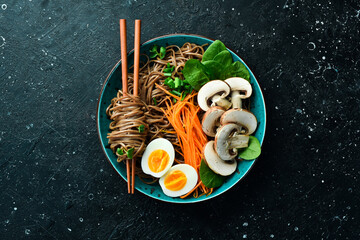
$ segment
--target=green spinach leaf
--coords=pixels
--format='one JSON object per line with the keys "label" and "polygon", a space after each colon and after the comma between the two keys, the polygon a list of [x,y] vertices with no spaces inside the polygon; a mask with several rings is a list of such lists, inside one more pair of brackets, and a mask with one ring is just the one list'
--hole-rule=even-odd
{"label": "green spinach leaf", "polygon": [[222,65],[218,62],[213,60],[209,60],[202,63],[205,66],[206,72],[211,80],[218,79],[219,79],[221,74],[224,69]]}
{"label": "green spinach leaf", "polygon": [[182,72],[186,80],[192,87],[194,89],[197,91],[201,88],[201,86],[210,81],[209,77],[206,73],[206,69],[204,65],[198,60],[194,59],[189,59],[185,64],[184,68]]}
{"label": "green spinach leaf", "polygon": [[261,147],[260,143],[257,138],[253,136],[249,136],[249,141],[248,146],[247,148],[239,149],[238,148],[238,153],[239,153],[238,157],[243,159],[246,160],[252,160],[257,158],[261,153]]}
{"label": "green spinach leaf", "polygon": [[245,65],[240,62],[241,61],[236,61],[226,68],[222,73],[220,77],[222,80],[232,77],[240,77],[250,81],[250,74]]}
{"label": "green spinach leaf", "polygon": [[216,55],[222,51],[227,49],[226,48],[225,46],[221,41],[217,40],[216,40],[208,47],[204,53],[202,60],[202,62],[210,60],[213,60]]}
{"label": "green spinach leaf", "polygon": [[199,169],[200,178],[204,185],[209,188],[213,188],[220,187],[223,183],[225,178],[224,177],[213,172],[208,166],[203,159],[202,161],[201,159],[200,171]]}
{"label": "green spinach leaf", "polygon": [[222,51],[215,56],[213,60],[217,62],[218,62],[223,65],[223,68],[227,67],[233,63],[233,59],[230,52],[228,50],[224,50]]}

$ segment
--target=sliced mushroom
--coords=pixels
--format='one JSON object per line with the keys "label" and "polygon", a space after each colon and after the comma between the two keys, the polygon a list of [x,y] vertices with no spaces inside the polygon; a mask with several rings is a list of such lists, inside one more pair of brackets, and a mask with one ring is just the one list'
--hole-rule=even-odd
{"label": "sliced mushroom", "polygon": [[228,96],[230,92],[230,87],[228,84],[221,80],[214,80],[209,82],[202,86],[198,93],[198,98],[197,96],[199,106],[203,111],[207,111],[210,107],[214,106],[218,106],[222,107],[227,110],[231,107],[231,102],[229,102],[226,98],[226,96]]}
{"label": "sliced mushroom", "polygon": [[203,117],[202,124],[202,129],[207,136],[214,137],[216,134],[216,130],[219,126],[220,124],[220,119],[222,115],[225,111],[223,108],[219,107],[215,106],[217,107],[212,107],[207,110]]}
{"label": "sliced mushroom", "polygon": [[254,114],[244,109],[233,109],[226,111],[222,116],[220,122],[223,125],[230,123],[233,123],[238,124],[245,128],[245,132],[241,132],[247,135],[249,135],[256,131],[257,125],[257,120]]}
{"label": "sliced mushroom", "polygon": [[249,136],[247,135],[242,135],[240,134],[241,130],[241,126],[238,125],[233,123],[223,125],[220,129],[219,128],[215,137],[215,149],[219,157],[223,160],[230,160],[234,159],[237,155],[238,153],[237,148],[243,148],[248,146]]}
{"label": "sliced mushroom", "polygon": [[229,78],[224,81],[231,87],[231,99],[232,105],[234,109],[242,108],[242,99],[245,99],[250,97],[252,93],[252,87],[248,80],[238,77],[232,77],[234,78]]}
{"label": "sliced mushroom", "polygon": [[228,176],[235,172],[237,165],[237,161],[233,160],[234,161],[224,161],[219,157],[214,148],[214,141],[210,141],[205,145],[204,150],[204,157],[206,162],[211,170],[220,175],[224,176]]}

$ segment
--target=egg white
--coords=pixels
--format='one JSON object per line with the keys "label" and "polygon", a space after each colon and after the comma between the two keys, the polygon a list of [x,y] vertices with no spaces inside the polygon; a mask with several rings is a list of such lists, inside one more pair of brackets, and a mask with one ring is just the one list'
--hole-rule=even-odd
{"label": "egg white", "polygon": [[[159,183],[165,195],[172,197],[178,197],[184,195],[190,191],[196,186],[198,179],[198,175],[195,169],[191,166],[187,164],[177,164],[170,168],[168,172],[163,176],[159,179]],[[178,170],[182,172],[186,175],[187,181],[184,187],[178,191],[174,191],[170,190],[165,187],[164,181],[167,175],[174,170]]]}
{"label": "egg white", "polygon": [[[157,138],[149,143],[144,152],[142,158],[141,163],[142,171],[145,173],[157,178],[159,178],[165,174],[171,167],[173,164],[175,156],[175,151],[173,146],[169,140],[162,138]],[[154,151],[157,150],[161,150],[159,149],[166,151],[169,156],[169,161],[167,165],[163,171],[156,173],[150,170],[148,162],[150,154]]]}

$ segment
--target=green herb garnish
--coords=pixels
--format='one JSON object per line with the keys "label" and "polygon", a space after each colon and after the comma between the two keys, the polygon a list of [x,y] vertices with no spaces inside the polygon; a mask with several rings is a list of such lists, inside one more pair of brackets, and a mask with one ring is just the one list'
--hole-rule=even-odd
{"label": "green herb garnish", "polygon": [[169,72],[170,73],[165,72],[164,75],[165,76],[171,77],[170,76],[173,74]]}
{"label": "green herb garnish", "polygon": [[165,57],[166,53],[166,48],[164,47],[160,47],[160,55],[159,53],[160,59],[163,59]]}
{"label": "green herb garnish", "polygon": [[160,47],[160,51],[158,50],[159,48],[157,45],[153,45],[153,47],[149,50],[150,52],[150,58],[160,57],[158,58],[163,59],[165,57],[166,53],[166,48],[164,47]]}
{"label": "green herb garnish", "polygon": [[124,152],[122,148],[117,148],[117,152],[116,150],[117,154],[122,155],[124,154]]}
{"label": "green herb garnish", "polygon": [[138,125],[138,129],[140,133],[143,133],[145,129],[145,127],[142,123],[139,127]]}
{"label": "green herb garnish", "polygon": [[155,106],[157,105],[157,101],[155,97],[153,97],[153,101]]}
{"label": "green herb garnish", "polygon": [[126,153],[128,158],[131,159],[133,158],[134,148],[130,148],[127,152],[128,153]]}
{"label": "green herb garnish", "polygon": [[213,188],[220,187],[223,183],[225,178],[222,176],[215,173],[211,170],[203,159],[202,158],[199,172],[200,178],[204,185],[209,188]]}
{"label": "green herb garnish", "polygon": [[257,158],[261,153],[261,146],[259,141],[256,137],[252,136],[249,136],[249,138],[248,147],[240,149],[238,149],[238,157],[243,159],[246,160],[252,160]]}

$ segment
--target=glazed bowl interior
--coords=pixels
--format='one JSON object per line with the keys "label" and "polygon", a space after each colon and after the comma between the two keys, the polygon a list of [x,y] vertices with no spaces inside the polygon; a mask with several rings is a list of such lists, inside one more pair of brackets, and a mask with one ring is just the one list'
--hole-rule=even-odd
{"label": "glazed bowl interior", "polygon": [[[97,124],[98,132],[102,148],[109,162],[122,178],[126,181],[126,169],[124,163],[118,163],[115,155],[108,146],[107,134],[109,133],[109,125],[111,121],[106,114],[106,109],[109,105],[111,101],[116,95],[118,90],[122,89],[121,72],[121,61],[119,61],[110,72],[104,83],[99,99],[97,113]],[[135,179],[135,188],[139,191],[148,196],[163,201],[177,203],[192,203],[207,200],[217,196],[223,193],[232,187],[246,175],[254,164],[256,160],[250,161],[239,161],[237,170],[233,175],[229,176],[223,185],[215,190],[211,195],[198,197],[199,198],[188,197],[184,199],[178,198],[174,198],[166,196],[161,189],[158,183],[150,185],[144,184],[137,176]],[[228,49],[232,55],[234,61],[239,61],[243,63],[250,72],[251,82],[253,89],[253,93],[251,97],[251,110],[255,115],[258,121],[258,127],[255,134],[262,145],[266,126],[266,115],[265,104],[262,92],[258,83],[254,75],[242,59],[232,51]],[[149,49],[155,44],[159,46],[177,45],[182,46],[186,41],[200,45],[207,44],[211,44],[213,40],[198,35],[180,34],[173,34],[155,38],[146,42],[141,45],[141,54],[149,54]],[[133,66],[133,50],[128,55],[128,66]]]}

